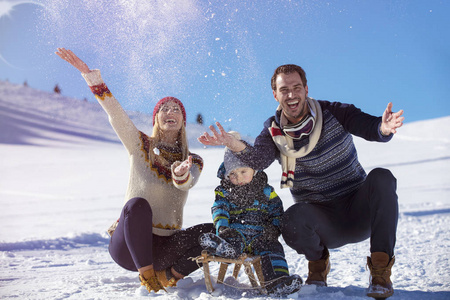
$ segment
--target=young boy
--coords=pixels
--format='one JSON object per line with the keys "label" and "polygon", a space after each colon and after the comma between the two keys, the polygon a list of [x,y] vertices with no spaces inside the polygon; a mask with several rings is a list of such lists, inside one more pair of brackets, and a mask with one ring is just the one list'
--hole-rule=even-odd
{"label": "young boy", "polygon": [[289,295],[301,289],[302,279],[297,275],[289,275],[288,267],[285,257],[283,247],[278,240],[281,233],[280,228],[280,222],[283,212],[282,202],[271,186],[267,182],[267,175],[262,171],[256,171],[240,162],[230,151],[225,149],[224,163],[220,166],[218,173],[221,183],[215,190],[215,201],[212,208],[213,221],[216,229],[216,235],[212,233],[207,233],[200,236],[200,245],[214,255],[230,258],[236,258],[243,253],[261,256],[261,260],[266,290],[270,295]]}

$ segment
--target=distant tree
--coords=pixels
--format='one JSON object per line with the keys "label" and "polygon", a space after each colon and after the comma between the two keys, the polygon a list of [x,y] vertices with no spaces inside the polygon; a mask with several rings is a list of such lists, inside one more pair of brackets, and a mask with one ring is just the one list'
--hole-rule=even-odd
{"label": "distant tree", "polygon": [[54,88],[54,92],[58,94],[61,94],[61,90],[59,86],[58,85],[57,83]]}
{"label": "distant tree", "polygon": [[198,124],[203,125],[203,117],[200,113],[197,115],[197,119],[196,120]]}
{"label": "distant tree", "polygon": [[28,84],[26,80],[25,80],[23,84],[23,86],[28,87]]}

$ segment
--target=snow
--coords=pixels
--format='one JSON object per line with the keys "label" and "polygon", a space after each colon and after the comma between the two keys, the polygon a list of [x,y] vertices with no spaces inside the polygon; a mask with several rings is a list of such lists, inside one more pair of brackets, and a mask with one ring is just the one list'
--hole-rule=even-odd
{"label": "snow", "polygon": [[[108,253],[108,237],[105,231],[118,216],[123,205],[129,167],[127,154],[110,127],[107,117],[98,104],[64,97],[0,81],[0,205],[3,211],[0,221],[0,295],[2,299],[143,299],[150,297],[164,299],[268,299],[252,290],[245,274],[242,270],[236,282],[228,273],[224,286],[217,285],[214,294],[207,293],[202,270],[196,271],[166,293],[150,294],[141,287],[136,273],[126,271],[113,262]],[[367,171],[378,166],[390,169],[397,178],[400,210],[395,263],[392,277],[395,289],[394,299],[450,299],[449,225],[450,221],[450,117],[405,124],[391,142],[384,144],[371,143],[355,138],[360,160]],[[369,275],[364,266],[369,249],[368,241],[331,250],[331,271],[327,288],[304,286],[300,292],[289,296],[290,299],[368,299],[365,295]],[[216,171],[223,157],[223,148],[204,148],[195,140],[206,128],[195,124],[187,124],[191,149],[204,158],[205,166],[199,182],[191,191],[185,210],[185,227],[204,222],[211,222],[210,209],[213,199],[213,189],[218,183]],[[291,272],[307,278],[307,261],[283,243]],[[279,189],[280,166],[275,163],[267,169],[270,181],[282,199],[286,208],[293,204],[289,191]],[[149,133],[151,116],[133,112],[129,112],[138,128]],[[212,274],[217,277],[218,265],[211,265]]]}

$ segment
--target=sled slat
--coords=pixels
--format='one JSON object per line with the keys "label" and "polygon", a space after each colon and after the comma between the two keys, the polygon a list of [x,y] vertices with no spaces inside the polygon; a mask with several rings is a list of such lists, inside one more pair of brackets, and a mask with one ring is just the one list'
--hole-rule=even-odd
{"label": "sled slat", "polygon": [[[205,284],[207,289],[209,293],[213,293],[214,289],[211,278],[210,270],[209,266],[209,262],[220,262],[220,266],[217,281],[218,284],[223,284],[224,280],[229,264],[235,264],[233,271],[233,277],[237,280],[241,266],[244,266],[244,270],[248,277],[253,288],[258,288],[261,292],[265,293],[264,285],[264,281],[261,264],[260,256],[250,256],[250,257],[245,254],[236,259],[225,258],[217,256],[209,255],[207,251],[203,250],[201,255],[197,257],[192,259],[199,263],[203,264],[203,268],[205,280]],[[256,279],[253,269],[255,270],[257,277]]]}

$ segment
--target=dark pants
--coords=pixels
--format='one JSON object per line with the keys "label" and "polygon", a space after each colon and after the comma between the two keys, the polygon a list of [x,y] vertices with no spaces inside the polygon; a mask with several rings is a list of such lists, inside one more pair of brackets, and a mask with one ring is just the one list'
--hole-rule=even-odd
{"label": "dark pants", "polygon": [[265,281],[269,281],[279,277],[288,276],[289,272],[288,265],[285,256],[284,250],[282,244],[278,240],[274,241],[260,240],[256,240],[250,244],[251,251],[244,251],[246,252],[255,255],[261,256],[262,269]]}
{"label": "dark pants", "polygon": [[128,270],[135,271],[140,268],[153,264],[154,270],[162,270],[172,266],[175,271],[185,276],[199,268],[198,264],[190,259],[201,254],[202,249],[198,242],[199,235],[206,232],[214,232],[214,228],[212,224],[202,224],[191,227],[185,230],[181,230],[170,236],[159,236],[152,233],[152,218],[153,212],[148,202],[142,198],[133,198],[126,203],[122,210],[118,225],[111,238],[109,246],[109,251],[111,256],[117,264]]}
{"label": "dark pants", "polygon": [[347,197],[320,203],[297,203],[287,209],[283,216],[282,227],[282,234],[286,243],[300,254],[304,254],[307,260],[311,261],[320,259],[325,246],[329,249],[337,248],[350,243],[360,242],[370,237],[370,252],[384,252],[393,257],[396,238],[396,232],[398,217],[398,200],[396,192],[396,179],[389,170],[378,168],[371,171],[367,176],[366,180],[356,192]]}

